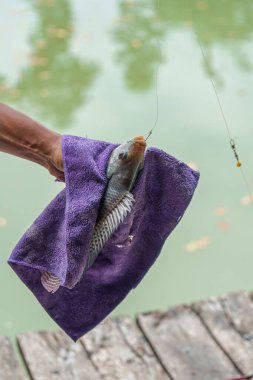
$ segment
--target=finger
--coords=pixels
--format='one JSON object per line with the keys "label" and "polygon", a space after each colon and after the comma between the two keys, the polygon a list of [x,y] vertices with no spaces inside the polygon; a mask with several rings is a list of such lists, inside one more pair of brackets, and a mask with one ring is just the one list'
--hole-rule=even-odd
{"label": "finger", "polygon": [[59,170],[54,166],[50,163],[49,162],[48,169],[49,171],[51,175],[52,175],[58,179],[58,181],[63,182],[65,182],[65,179],[64,172],[63,172]]}

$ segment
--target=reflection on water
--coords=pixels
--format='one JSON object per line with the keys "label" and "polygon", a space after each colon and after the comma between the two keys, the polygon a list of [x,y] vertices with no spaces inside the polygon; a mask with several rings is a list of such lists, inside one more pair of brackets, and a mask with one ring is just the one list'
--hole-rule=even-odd
{"label": "reflection on water", "polygon": [[119,24],[114,33],[114,37],[119,46],[119,50],[117,54],[118,61],[123,64],[125,68],[124,77],[129,88],[136,91],[144,91],[148,89],[152,86],[158,64],[162,59],[157,41],[162,39],[166,31],[165,26],[160,22],[152,5],[152,1],[146,1],[137,2],[121,1],[119,5]]}
{"label": "reflection on water", "polygon": [[[245,41],[251,36],[253,29],[253,9],[252,2],[246,0],[239,2],[235,0],[212,0],[208,1],[184,0],[179,2],[171,0],[121,0],[118,4],[118,22],[111,35],[117,46],[116,60],[124,67],[124,79],[129,89],[138,92],[149,90],[153,86],[158,65],[164,61],[159,48],[158,41],[162,44],[172,29],[181,28],[188,28],[204,48],[208,60],[203,60],[203,66],[207,74],[215,79],[221,85],[222,79],[213,62],[212,47],[215,43],[219,43],[226,48],[239,65],[242,70],[251,70],[252,66],[246,50],[240,45],[236,45],[235,41]],[[31,33],[29,40],[31,51],[29,65],[20,72],[18,80],[11,86],[0,73],[0,91],[1,101],[16,104],[28,103],[41,117],[50,119],[52,123],[61,128],[69,125],[74,111],[84,104],[89,90],[99,70],[98,65],[91,62],[84,62],[71,52],[71,41],[74,31],[74,24],[71,1],[66,0],[25,0],[36,15],[37,20],[35,29]]]}
{"label": "reflection on water", "polygon": [[178,27],[190,29],[198,42],[204,49],[207,60],[203,60],[203,66],[207,75],[215,79],[221,85],[222,79],[213,62],[212,49],[213,45],[218,43],[230,53],[242,70],[251,70],[252,66],[246,50],[234,41],[242,42],[252,36],[253,28],[253,3],[249,0],[240,1],[234,0],[211,0],[207,1],[201,0],[185,0],[181,1],[167,0],[121,0],[119,4],[119,21],[114,33],[114,38],[118,45],[117,59],[124,67],[124,78],[129,89],[136,91],[148,90],[152,85],[155,77],[156,67],[161,60],[157,39],[161,43],[170,32]]}
{"label": "reflection on water", "polygon": [[19,104],[25,102],[29,102],[29,107],[35,107],[37,113],[43,117],[47,117],[58,127],[63,128],[69,125],[73,112],[82,104],[84,104],[87,93],[94,80],[98,72],[98,66],[88,62],[83,62],[77,57],[71,53],[70,44],[74,29],[71,7],[71,3],[67,0],[41,0],[37,1],[27,0],[35,13],[37,18],[36,27],[28,39],[31,46],[30,64],[22,70],[17,81],[13,86],[9,86],[3,77],[0,77],[0,89],[1,101]]}

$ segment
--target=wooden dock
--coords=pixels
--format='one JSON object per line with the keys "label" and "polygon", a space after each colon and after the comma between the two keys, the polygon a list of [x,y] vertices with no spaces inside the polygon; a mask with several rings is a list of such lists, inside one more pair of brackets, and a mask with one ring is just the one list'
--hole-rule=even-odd
{"label": "wooden dock", "polygon": [[0,380],[22,380],[26,379],[41,380],[181,380],[226,380],[234,378],[249,378],[253,371],[253,293],[239,292],[222,297],[209,299],[205,301],[171,308],[165,312],[156,311],[139,314],[135,320],[126,316],[109,319],[98,326],[75,343],[61,331],[50,332],[46,331],[21,333],[16,337],[22,361],[24,362],[26,370],[21,366],[9,339],[4,337],[0,337]]}

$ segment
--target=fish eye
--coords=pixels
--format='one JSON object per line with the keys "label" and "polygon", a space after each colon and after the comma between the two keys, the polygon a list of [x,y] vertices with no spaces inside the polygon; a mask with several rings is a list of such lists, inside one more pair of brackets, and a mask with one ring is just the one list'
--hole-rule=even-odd
{"label": "fish eye", "polygon": [[126,151],[124,152],[119,153],[118,158],[122,160],[127,158],[128,157],[128,153]]}

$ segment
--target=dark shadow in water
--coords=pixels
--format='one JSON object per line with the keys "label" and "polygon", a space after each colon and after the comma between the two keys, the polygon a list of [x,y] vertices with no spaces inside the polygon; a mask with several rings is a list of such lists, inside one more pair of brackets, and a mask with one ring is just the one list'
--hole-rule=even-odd
{"label": "dark shadow in water", "polygon": [[220,85],[222,82],[219,71],[215,69],[212,56],[212,49],[214,44],[218,44],[229,52],[242,70],[249,71],[252,67],[246,51],[244,51],[241,42],[252,38],[253,26],[253,2],[249,0],[182,0],[178,1],[172,0],[120,0],[119,5],[119,16],[118,25],[112,34],[119,47],[116,59],[124,66],[124,77],[129,89],[136,91],[144,91],[149,89],[154,82],[157,65],[161,60],[156,38],[160,41],[161,45],[167,34],[172,30],[186,28],[190,29],[198,42],[202,45],[207,57],[207,62],[203,61],[204,70],[208,76],[216,80]]}
{"label": "dark shadow in water", "polygon": [[37,113],[46,118],[59,127],[63,128],[70,124],[73,113],[79,106],[85,102],[88,91],[98,73],[98,66],[90,62],[84,62],[70,52],[70,47],[71,37],[73,33],[71,3],[67,0],[27,0],[36,15],[36,29],[31,35],[29,39],[31,50],[30,65],[22,70],[16,83],[12,86],[8,86],[3,77],[0,77],[0,90],[1,100],[15,104],[22,104],[28,101],[29,107],[34,107]]}
{"label": "dark shadow in water", "polygon": [[117,59],[124,67],[124,77],[127,84],[130,89],[136,91],[146,91],[152,86],[157,65],[162,62],[162,59],[157,41],[161,41],[165,34],[167,29],[164,24],[157,20],[157,16],[151,2],[147,0],[141,0],[134,2],[119,1],[119,18],[117,27],[112,34],[119,46],[117,54]]}

